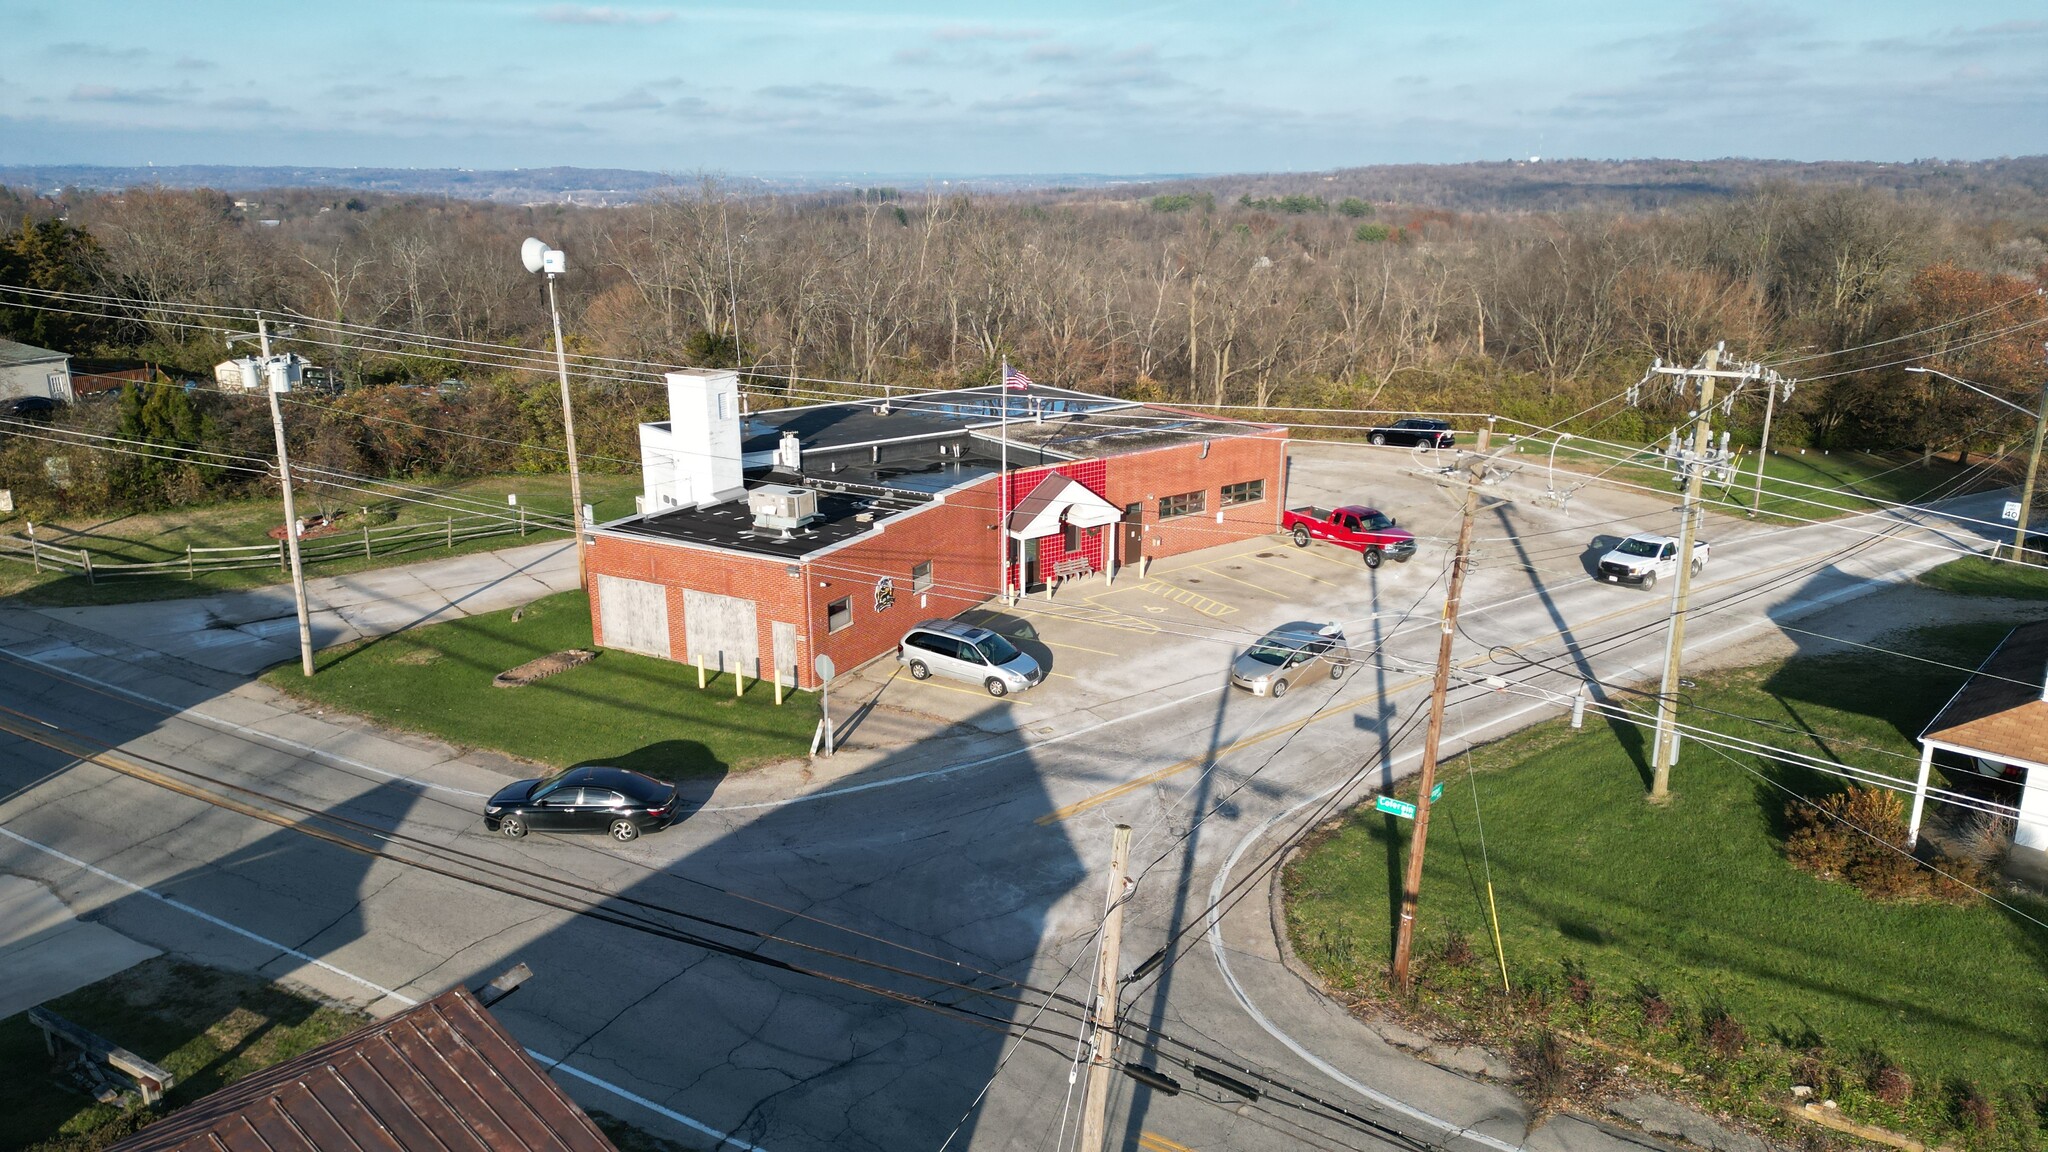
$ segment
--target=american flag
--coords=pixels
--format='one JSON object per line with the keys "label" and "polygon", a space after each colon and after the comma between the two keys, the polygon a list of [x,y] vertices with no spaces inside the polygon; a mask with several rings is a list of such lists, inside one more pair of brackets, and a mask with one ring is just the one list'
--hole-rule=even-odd
{"label": "american flag", "polygon": [[1016,390],[1026,390],[1035,383],[1021,371],[1004,364],[1003,369],[1003,384],[1006,388]]}

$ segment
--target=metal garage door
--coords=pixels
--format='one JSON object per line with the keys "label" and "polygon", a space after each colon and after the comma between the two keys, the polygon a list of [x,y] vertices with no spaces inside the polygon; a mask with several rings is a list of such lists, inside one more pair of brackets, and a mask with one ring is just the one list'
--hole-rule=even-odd
{"label": "metal garage door", "polygon": [[600,625],[606,646],[668,658],[671,652],[666,590],[662,585],[601,574],[596,577],[600,611]]}
{"label": "metal garage door", "polygon": [[694,663],[701,659],[705,667],[721,671],[738,670],[749,676],[759,676],[759,644],[755,601],[685,589],[684,598],[687,661]]}

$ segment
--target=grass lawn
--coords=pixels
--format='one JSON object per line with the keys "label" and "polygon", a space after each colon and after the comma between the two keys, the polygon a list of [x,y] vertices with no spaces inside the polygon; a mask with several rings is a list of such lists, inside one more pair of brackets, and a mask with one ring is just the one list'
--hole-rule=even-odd
{"label": "grass lawn", "polygon": [[[1642,736],[1633,726],[1606,727],[1591,719],[1581,733],[1562,721],[1537,727],[1452,762],[1433,821],[1415,956],[1424,1010],[1505,1041],[1544,1021],[1687,1066],[1709,1098],[1765,1119],[1788,1097],[1796,1056],[1811,1050],[1826,1070],[1821,1088],[1855,1118],[1939,1136],[1955,1122],[1954,1095],[1974,1083],[1995,1102],[2000,1123],[1990,1145],[2034,1148],[2048,1073],[2048,931],[2048,901],[2006,894],[2008,904],[1881,903],[1792,867],[1781,855],[1786,788],[1813,795],[1840,787],[1834,778],[1688,741],[1672,777],[1673,803],[1648,805]],[[1870,653],[1811,657],[1708,677],[1689,696],[1685,721],[1910,776],[1911,738],[1966,674]],[[1287,869],[1287,924],[1297,953],[1333,985],[1372,999],[1386,998],[1393,909],[1410,825],[1367,808],[1347,814]],[[1974,667],[2005,632],[2006,624],[1927,628],[1897,646],[1921,655]],[[1862,1071],[1873,1052],[1890,1058],[1914,1077],[1912,1101],[1895,1108],[1867,1091]],[[1749,1041],[1740,1059],[1713,1058],[1706,1047],[1705,1020],[1722,1011],[1744,1028]],[[1489,929],[1484,878],[1489,861],[1514,997],[1503,997]],[[1676,1013],[1661,1027],[1644,1007],[1642,990],[1654,988]],[[1784,725],[1776,731],[1709,713],[1709,708]],[[1472,945],[1471,959],[1445,947],[1455,932]]]}
{"label": "grass lawn", "polygon": [[315,678],[304,678],[295,662],[267,672],[265,681],[296,696],[463,745],[491,749],[558,767],[595,762],[631,767],[664,778],[715,775],[806,752],[818,716],[816,694],[796,691],[775,707],[771,683],[748,680],[744,698],[735,698],[731,677],[719,676],[700,692],[693,666],[606,649],[594,661],[524,687],[494,688],[492,677],[540,655],[593,645],[587,597],[580,591],[549,596],[526,606],[516,622],[510,610],[470,617],[320,652]]}
{"label": "grass lawn", "polygon": [[[1919,583],[1956,594],[2031,600],[2048,599],[2048,567],[2024,566],[1980,556],[1965,556],[1945,563],[1921,575]],[[2033,564],[2041,563],[2040,554],[2029,549]]]}
{"label": "grass lawn", "polygon": [[[168,1069],[178,1077],[165,1106],[179,1108],[254,1072],[343,1035],[369,1022],[366,1015],[297,996],[259,978],[159,957],[48,1003],[48,1009]],[[23,1014],[0,1020],[0,1078],[0,1148],[81,1151],[102,1147],[132,1130],[133,1121],[77,1092],[60,1090],[43,1071],[49,1064],[41,1034]]]}
{"label": "grass lawn", "polygon": [[[1803,455],[1796,450],[1767,457],[1761,516],[1777,522],[1828,518],[1848,512],[1870,510],[1869,499],[1906,503],[1982,490],[1994,483],[1940,455],[1923,467],[1917,452],[1806,451]],[[1608,477],[1660,491],[1678,492],[1673,473],[1661,467],[1655,454],[1663,445],[1646,445],[1643,455],[1617,465],[1612,458],[1619,450],[1602,448],[1602,456],[1576,450],[1567,442],[1556,454],[1559,469],[1582,473],[1606,472]],[[1755,505],[1755,456],[1750,453],[1739,462],[1740,470],[1726,486],[1708,482],[1702,490],[1723,512],[1746,513]],[[1548,462],[1548,441],[1523,443],[1524,479],[1540,474]]]}
{"label": "grass lawn", "polygon": [[[184,559],[187,549],[272,544],[266,532],[282,522],[281,505],[273,499],[235,501],[159,512],[36,523],[37,538],[44,543],[88,550],[97,562],[148,562]],[[29,563],[10,558],[0,561],[0,595],[39,605],[78,605],[174,599],[282,583],[290,577],[276,565],[199,573],[189,580],[180,575],[103,575],[92,585],[77,573],[36,572]],[[432,490],[436,495],[414,497],[426,500],[457,499],[480,514],[512,514],[505,497],[515,493],[531,515],[569,515],[567,475],[502,475],[440,482],[408,482],[410,487]],[[513,534],[458,542],[452,550],[438,545],[368,557],[349,555],[306,565],[309,579],[516,545],[521,539]],[[638,476],[585,474],[583,495],[600,520],[629,514],[641,485]],[[370,504],[372,525],[431,525],[445,521],[452,511],[407,500]],[[27,525],[19,513],[0,517],[0,533],[23,536]],[[344,501],[338,507],[348,525],[363,505]],[[534,529],[527,541],[561,538],[562,534]],[[321,506],[302,496],[301,514],[316,514]]]}

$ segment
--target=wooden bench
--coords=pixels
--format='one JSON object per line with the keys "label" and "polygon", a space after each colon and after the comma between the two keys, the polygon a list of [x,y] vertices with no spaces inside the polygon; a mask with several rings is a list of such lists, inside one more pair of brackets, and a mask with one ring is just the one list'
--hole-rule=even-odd
{"label": "wooden bench", "polygon": [[104,1062],[132,1078],[139,1089],[144,1103],[154,1105],[176,1082],[173,1074],[159,1066],[141,1058],[88,1030],[38,1007],[27,1010],[30,1021],[43,1032],[47,1049],[53,1058],[61,1058],[60,1041],[65,1048],[76,1049],[92,1059]]}
{"label": "wooden bench", "polygon": [[1091,574],[1095,569],[1091,562],[1084,557],[1071,557],[1054,562],[1052,573],[1055,581],[1063,583],[1068,580]]}

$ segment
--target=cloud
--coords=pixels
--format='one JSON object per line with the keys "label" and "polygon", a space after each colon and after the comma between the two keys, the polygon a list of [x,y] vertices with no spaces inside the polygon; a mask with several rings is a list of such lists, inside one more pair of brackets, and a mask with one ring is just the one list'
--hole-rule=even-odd
{"label": "cloud", "polygon": [[183,99],[183,92],[162,87],[134,89],[103,85],[76,85],[69,96],[73,102],[137,105],[161,105],[174,103]]}
{"label": "cloud", "polygon": [[935,53],[928,47],[907,47],[896,50],[891,57],[891,62],[900,65],[918,65],[928,63],[934,59]]}
{"label": "cloud", "polygon": [[1068,62],[1078,59],[1080,55],[1079,50],[1068,44],[1048,42],[1034,45],[1026,51],[1026,59],[1033,62],[1047,63]]}
{"label": "cloud", "polygon": [[241,97],[227,97],[213,100],[206,103],[205,107],[212,110],[231,112],[277,112],[286,110],[265,98],[256,96],[243,96]]}
{"label": "cloud", "polygon": [[639,87],[611,99],[585,104],[578,110],[588,112],[629,112],[661,109],[664,105],[663,101],[649,93],[645,87]]}
{"label": "cloud", "polygon": [[173,67],[179,70],[188,71],[203,71],[213,69],[219,66],[215,62],[189,55],[181,55],[175,60]]}
{"label": "cloud", "polygon": [[1047,39],[1052,34],[1045,29],[1002,27],[991,25],[947,25],[935,29],[932,34],[933,39],[943,43],[960,43],[980,41],[1007,42],[1026,42]]}
{"label": "cloud", "polygon": [[537,16],[544,22],[569,25],[654,25],[667,23],[674,19],[675,13],[667,11],[649,11],[625,9],[608,6],[595,6],[568,4],[558,4],[540,11]]}
{"label": "cloud", "polygon": [[800,85],[775,85],[759,89],[758,94],[775,100],[821,104],[844,108],[869,109],[892,105],[900,102],[894,95],[877,89],[861,86],[827,83],[815,83]]}
{"label": "cloud", "polygon": [[149,54],[145,49],[137,47],[129,48],[119,48],[79,41],[69,41],[49,46],[48,53],[56,56],[113,61],[134,61],[146,58]]}

